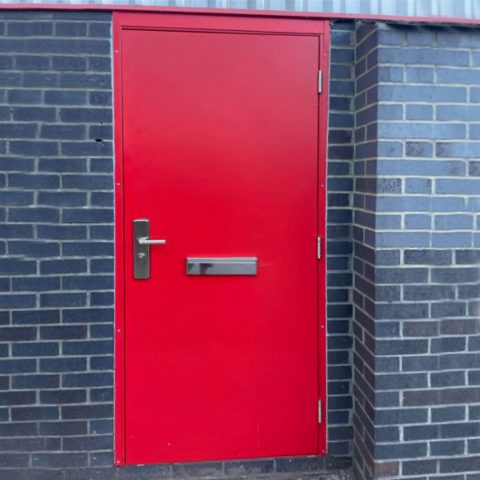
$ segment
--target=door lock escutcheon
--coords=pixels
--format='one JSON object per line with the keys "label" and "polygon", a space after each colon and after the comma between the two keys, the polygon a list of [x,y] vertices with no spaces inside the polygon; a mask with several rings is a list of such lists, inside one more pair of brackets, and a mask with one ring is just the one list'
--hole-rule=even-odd
{"label": "door lock escutcheon", "polygon": [[134,265],[134,279],[146,279],[150,278],[150,245],[165,245],[167,240],[161,239],[150,239],[150,221],[147,219],[136,219],[133,221]]}

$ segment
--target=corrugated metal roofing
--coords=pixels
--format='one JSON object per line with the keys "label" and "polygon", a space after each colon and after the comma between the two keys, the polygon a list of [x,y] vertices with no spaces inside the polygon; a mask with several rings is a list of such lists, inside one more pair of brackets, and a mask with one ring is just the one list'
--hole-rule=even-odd
{"label": "corrugated metal roofing", "polygon": [[[341,14],[378,15],[389,15],[405,17],[418,17],[441,16],[462,19],[480,19],[480,0],[27,0],[18,0],[14,3],[26,4],[30,3],[39,4],[88,4],[121,5],[163,6],[186,7],[219,8],[269,10],[308,12],[324,12]],[[12,2],[0,0],[0,4],[7,4]]]}

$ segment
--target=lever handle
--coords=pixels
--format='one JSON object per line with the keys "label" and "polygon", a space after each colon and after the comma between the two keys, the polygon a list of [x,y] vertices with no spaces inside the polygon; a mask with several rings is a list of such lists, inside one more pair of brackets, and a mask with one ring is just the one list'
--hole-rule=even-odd
{"label": "lever handle", "polygon": [[134,279],[146,279],[150,278],[150,245],[166,245],[166,239],[150,239],[150,223],[148,219],[135,219],[133,222],[133,253],[134,275]]}
{"label": "lever handle", "polygon": [[141,245],[163,245],[167,243],[166,240],[162,239],[151,239],[148,237],[137,237],[137,242]]}

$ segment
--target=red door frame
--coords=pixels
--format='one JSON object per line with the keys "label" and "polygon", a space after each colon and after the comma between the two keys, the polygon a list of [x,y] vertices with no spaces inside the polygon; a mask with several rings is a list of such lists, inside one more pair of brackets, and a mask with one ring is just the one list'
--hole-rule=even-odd
{"label": "red door frame", "polygon": [[[319,426],[318,455],[326,454],[327,427],[326,362],[327,358],[326,345],[326,188],[327,142],[330,28],[328,21],[307,16],[276,15],[272,17],[267,11],[263,14],[234,10],[222,10],[222,14],[213,11],[211,16],[203,12],[200,18],[196,9],[182,9],[181,12],[141,13],[113,13],[113,46],[115,149],[115,355],[114,462],[116,466],[126,465],[125,404],[125,276],[124,262],[129,253],[124,251],[124,193],[123,170],[123,123],[122,100],[122,29],[128,28],[169,29],[174,28],[180,16],[183,22],[182,30],[200,30],[214,32],[223,31],[288,33],[318,36],[320,46],[319,65],[323,74],[321,78],[322,93],[318,97],[318,209],[318,235],[321,239],[321,258],[318,263],[318,355],[319,386],[318,397],[322,402],[321,422]],[[232,29],[232,18],[235,23]]]}

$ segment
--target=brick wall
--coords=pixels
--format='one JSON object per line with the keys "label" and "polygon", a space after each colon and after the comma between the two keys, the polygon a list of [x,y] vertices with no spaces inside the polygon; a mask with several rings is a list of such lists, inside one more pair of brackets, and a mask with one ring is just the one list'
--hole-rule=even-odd
{"label": "brick wall", "polygon": [[355,176],[355,374],[354,379],[356,441],[355,470],[358,478],[397,478],[478,480],[480,467],[480,334],[479,309],[480,287],[480,239],[479,232],[480,194],[478,126],[479,113],[480,31],[465,29],[396,27],[379,24],[359,24],[357,30],[357,107]]}
{"label": "brick wall", "polygon": [[0,478],[64,479],[61,466],[69,467],[65,479],[76,478],[83,467],[111,464],[113,376],[112,372],[113,270],[112,118],[110,14],[1,12],[0,17],[0,175],[0,239],[1,258],[0,331]]}
{"label": "brick wall", "polygon": [[113,468],[113,363],[113,169],[112,138],[111,15],[106,13],[54,12],[4,12],[0,16],[0,242],[0,477],[21,480],[152,479],[174,477],[237,478],[241,476],[308,476],[349,466],[351,429],[350,354],[350,227],[352,92],[353,24],[341,24],[334,31],[330,164],[329,169],[329,305],[329,446],[332,456],[325,458],[268,459],[256,461]]}
{"label": "brick wall", "polygon": [[429,29],[344,22],[335,23],[332,29],[328,177],[328,327],[329,457],[112,468],[113,340],[113,181],[110,13],[2,12],[0,16],[0,336],[0,477],[29,480],[144,479],[179,477],[235,478],[252,476],[305,478],[349,466],[352,446],[357,480],[382,478],[477,480],[480,460],[480,326],[479,322],[480,200],[479,126],[480,110],[480,33],[465,29]]}
{"label": "brick wall", "polygon": [[353,436],[351,412],[352,404],[351,381],[351,352],[352,282],[351,265],[352,243],[352,194],[354,102],[354,24],[350,22],[337,22],[332,26],[331,39],[331,70],[330,75],[328,171],[327,253],[328,285],[327,295],[328,301],[327,323],[328,337],[328,400],[329,416],[328,446],[330,455],[351,456],[352,452],[351,440]]}

